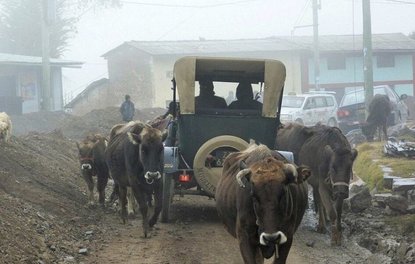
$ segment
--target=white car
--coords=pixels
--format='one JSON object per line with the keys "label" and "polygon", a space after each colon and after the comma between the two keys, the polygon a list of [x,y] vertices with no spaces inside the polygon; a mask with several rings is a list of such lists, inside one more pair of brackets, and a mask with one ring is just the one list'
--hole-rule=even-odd
{"label": "white car", "polygon": [[317,92],[315,93],[310,93],[295,95],[284,95],[283,98],[280,119],[282,123],[291,122],[296,122],[306,126],[312,126],[319,122],[326,125],[333,126],[338,126],[337,117],[337,110],[338,106],[335,98],[333,94],[326,92]]}

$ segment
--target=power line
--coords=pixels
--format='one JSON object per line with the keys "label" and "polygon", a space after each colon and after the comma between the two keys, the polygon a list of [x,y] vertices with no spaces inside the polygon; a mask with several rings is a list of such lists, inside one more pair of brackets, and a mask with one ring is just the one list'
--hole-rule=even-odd
{"label": "power line", "polygon": [[312,0],[307,0],[305,3],[294,24],[294,27],[298,25],[300,23],[304,16],[307,8],[308,8],[311,1]]}
{"label": "power line", "polygon": [[415,2],[408,1],[398,0],[384,0],[386,1],[395,3],[404,4],[415,4]]}
{"label": "power line", "polygon": [[260,0],[243,0],[230,2],[214,4],[196,5],[190,5],[170,4],[156,3],[142,2],[138,2],[126,0],[122,0],[119,2],[126,4],[140,5],[151,6],[171,7],[176,8],[206,8],[224,6],[231,5],[235,5],[250,2],[262,1]]}

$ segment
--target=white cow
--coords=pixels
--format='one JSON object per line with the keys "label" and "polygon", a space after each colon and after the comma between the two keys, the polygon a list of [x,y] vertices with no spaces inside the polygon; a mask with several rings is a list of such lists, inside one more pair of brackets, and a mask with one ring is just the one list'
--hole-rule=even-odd
{"label": "white cow", "polygon": [[7,113],[3,112],[0,112],[0,141],[2,141],[7,142],[10,138],[12,129],[12,125],[11,120]]}

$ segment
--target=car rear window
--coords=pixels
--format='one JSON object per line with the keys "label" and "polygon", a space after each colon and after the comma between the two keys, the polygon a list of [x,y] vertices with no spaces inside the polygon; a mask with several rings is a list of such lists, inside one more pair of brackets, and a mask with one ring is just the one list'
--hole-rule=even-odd
{"label": "car rear window", "polygon": [[285,97],[284,95],[282,102],[282,107],[295,108],[299,108],[301,107],[303,103],[305,98],[303,97]]}
{"label": "car rear window", "polygon": [[[364,90],[360,90],[358,91],[349,93],[344,95],[344,97],[341,103],[341,106],[346,106],[356,104],[363,103],[365,98],[364,94]],[[375,88],[374,90],[374,94],[384,94],[385,96],[386,92],[385,89],[382,87],[378,88]]]}

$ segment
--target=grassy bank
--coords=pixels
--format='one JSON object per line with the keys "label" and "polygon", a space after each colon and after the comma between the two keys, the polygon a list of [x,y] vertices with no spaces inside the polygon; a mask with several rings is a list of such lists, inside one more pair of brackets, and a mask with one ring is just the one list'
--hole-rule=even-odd
{"label": "grassy bank", "polygon": [[356,147],[359,153],[354,163],[354,169],[355,173],[367,183],[372,190],[375,187],[377,187],[379,191],[383,189],[383,172],[380,166],[381,165],[391,168],[393,172],[389,174],[392,175],[406,178],[409,177],[414,177],[413,172],[414,174],[415,161],[402,157],[398,158],[385,156],[383,152],[383,147],[386,142],[373,142],[371,143],[364,143]]}

